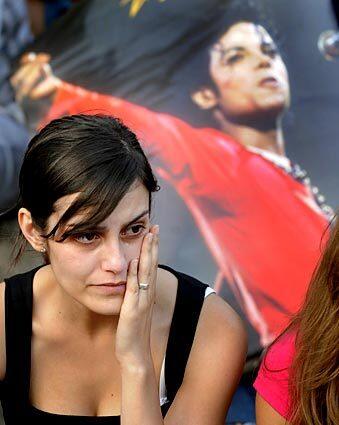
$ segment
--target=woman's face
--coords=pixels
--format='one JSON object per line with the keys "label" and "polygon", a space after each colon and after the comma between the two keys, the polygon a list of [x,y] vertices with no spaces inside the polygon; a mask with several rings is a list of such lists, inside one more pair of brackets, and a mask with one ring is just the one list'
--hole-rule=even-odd
{"label": "woman's face", "polygon": [[[53,277],[63,290],[75,300],[92,311],[104,315],[114,315],[119,313],[124,296],[128,267],[131,260],[139,257],[143,238],[150,228],[149,207],[149,193],[142,184],[132,186],[131,190],[125,195],[111,214],[102,222],[98,228],[68,238],[62,242],[56,242],[56,240],[48,240],[48,251]],[[51,230],[63,213],[77,196],[77,194],[65,196],[56,202],[56,211],[50,217],[48,221],[48,230]],[[80,221],[81,216],[75,216],[66,225],[70,225]]]}
{"label": "woman's face", "polygon": [[217,95],[219,106],[224,113],[226,117],[232,118],[252,117],[256,115],[271,113],[277,115],[281,114],[289,104],[290,98],[288,76],[286,68],[280,56],[272,39],[263,27],[246,22],[242,22],[232,26],[211,49],[210,71],[211,77],[218,91]]}

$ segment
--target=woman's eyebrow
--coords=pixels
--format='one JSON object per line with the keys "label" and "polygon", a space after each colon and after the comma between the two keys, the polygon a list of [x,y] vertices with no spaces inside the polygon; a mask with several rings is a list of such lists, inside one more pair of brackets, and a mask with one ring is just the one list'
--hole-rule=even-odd
{"label": "woman's eyebrow", "polygon": [[[145,210],[139,214],[126,224],[123,225],[124,228],[127,227],[135,222],[146,215],[149,214],[149,209],[147,209]],[[91,231],[104,232],[107,230],[107,226],[101,225],[100,224],[95,226],[94,226],[87,230],[87,231]]]}
{"label": "woman's eyebrow", "polygon": [[[124,228],[129,226],[139,220],[146,215],[149,214],[149,209],[148,209],[146,210],[145,210],[139,214],[130,221],[122,226]],[[99,232],[102,232],[108,229],[106,228],[108,227],[100,225],[94,226],[93,231],[95,230]]]}
{"label": "woman's eyebrow", "polygon": [[126,224],[125,223],[124,227],[127,227],[138,220],[146,215],[150,214],[149,213],[149,209],[146,209]]}

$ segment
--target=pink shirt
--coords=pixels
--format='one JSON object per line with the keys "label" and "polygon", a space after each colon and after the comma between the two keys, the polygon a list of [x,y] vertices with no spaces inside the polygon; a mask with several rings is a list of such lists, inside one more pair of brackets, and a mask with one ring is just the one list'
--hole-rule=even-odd
{"label": "pink shirt", "polygon": [[290,333],[282,336],[268,351],[263,361],[259,370],[258,375],[254,383],[254,387],[260,396],[276,411],[287,420],[290,406],[290,399],[288,387],[289,373],[290,368],[295,352],[295,333]]}

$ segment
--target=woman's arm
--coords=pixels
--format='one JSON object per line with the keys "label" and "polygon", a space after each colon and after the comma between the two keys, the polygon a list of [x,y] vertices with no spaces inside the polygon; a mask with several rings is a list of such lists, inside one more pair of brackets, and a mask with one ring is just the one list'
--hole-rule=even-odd
{"label": "woman's arm", "polygon": [[[133,260],[129,267],[125,297],[121,308],[116,336],[115,353],[121,369],[122,392],[121,397],[121,425],[138,425],[142,423],[149,425],[223,425],[227,411],[243,370],[247,347],[246,335],[242,322],[236,313],[217,295],[210,295],[204,302],[182,384],[164,420],[162,416],[159,401],[158,385],[156,381],[150,346],[150,334],[155,296],[156,275],[158,252],[158,230],[154,226],[144,238],[139,260]],[[149,283],[148,289],[139,289],[140,283]]]}
{"label": "woman's arm", "polygon": [[219,297],[213,294],[206,299],[201,312],[195,337],[182,384],[165,418],[165,425],[224,425],[227,412],[242,373],[247,351],[247,336],[242,322],[236,313]]}
{"label": "woman's arm", "polygon": [[277,425],[284,424],[288,425],[287,419],[291,408],[291,402],[289,394],[289,377],[291,364],[295,353],[295,332],[289,332],[279,337],[275,343],[269,347],[263,359],[254,384],[257,393],[256,404],[257,425]]}
{"label": "woman's arm", "polygon": [[156,425],[163,425],[164,423],[160,407],[158,387],[157,383],[152,359],[150,358],[148,362],[144,362],[143,366],[139,368],[127,365],[121,368],[122,389],[121,400],[122,398],[121,417],[121,425],[137,425],[141,424]]}
{"label": "woman's arm", "polygon": [[[154,425],[164,425],[160,407],[158,389],[151,352],[151,345],[150,340],[153,311],[155,301],[156,283],[158,259],[158,226],[153,226],[144,238],[139,258],[132,261],[129,266],[125,296],[121,307],[116,335],[115,352],[121,371],[121,425],[137,425],[141,424]],[[139,288],[141,284],[148,284],[146,289]]]}
{"label": "woman's arm", "polygon": [[210,295],[205,301],[203,306],[190,356],[187,365],[183,382],[164,420],[162,419],[159,401],[158,387],[155,377],[152,360],[143,363],[143,366],[138,368],[126,365],[122,369],[122,424],[129,425],[144,423],[151,425],[224,425],[227,412],[242,373],[247,348],[246,335],[243,325],[239,318],[234,312],[222,299],[215,295]]}
{"label": "woman's arm", "polygon": [[288,421],[284,418],[275,410],[258,394],[256,396],[256,425],[288,425]]}

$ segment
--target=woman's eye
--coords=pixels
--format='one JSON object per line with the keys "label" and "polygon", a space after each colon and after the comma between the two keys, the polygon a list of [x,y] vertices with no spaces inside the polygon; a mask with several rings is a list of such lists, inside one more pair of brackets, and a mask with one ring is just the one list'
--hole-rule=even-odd
{"label": "woman's eye", "polygon": [[98,235],[94,233],[88,232],[89,233],[85,233],[77,235],[74,236],[74,239],[79,242],[85,244],[89,244],[91,243],[98,238]]}
{"label": "woman's eye", "polygon": [[145,231],[145,226],[140,224],[135,224],[137,225],[133,225],[126,229],[123,233],[127,236],[138,236],[143,233],[144,229]]}

